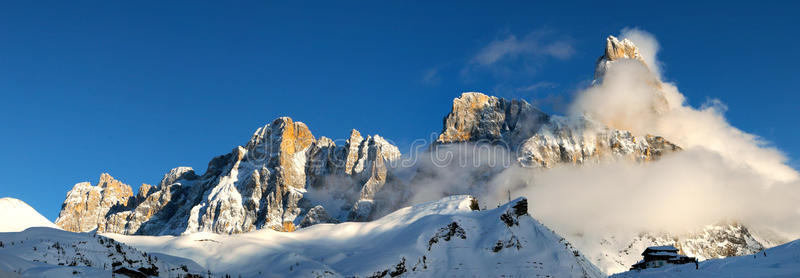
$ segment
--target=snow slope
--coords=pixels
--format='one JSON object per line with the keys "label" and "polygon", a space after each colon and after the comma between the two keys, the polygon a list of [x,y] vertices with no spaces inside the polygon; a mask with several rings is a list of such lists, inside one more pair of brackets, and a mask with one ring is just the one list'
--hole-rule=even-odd
{"label": "snow slope", "polygon": [[205,269],[190,260],[154,253],[148,254],[105,237],[89,233],[76,233],[45,227],[33,227],[20,232],[0,233],[0,277],[112,277],[112,270],[123,268],[138,270],[142,268],[157,272],[160,277],[181,277],[190,273],[200,275],[205,273]]}
{"label": "snow slope", "polygon": [[603,277],[604,275],[565,240],[527,214],[527,200],[521,198],[492,210],[476,211],[478,201],[468,196],[452,196],[437,201],[404,208],[372,222],[352,222],[336,224],[319,224],[290,233],[286,233],[265,229],[243,234],[225,235],[210,233],[196,233],[178,236],[130,236],[115,234],[104,235],[140,249],[188,258],[199,263],[216,275],[229,274],[234,277],[340,277],[347,276],[370,277],[440,277],[447,276],[510,277]]}
{"label": "snow slope", "polygon": [[615,277],[727,277],[800,277],[800,240],[796,240],[791,242],[771,248],[765,250],[756,254],[708,260],[699,263],[699,269],[695,269],[695,264],[680,265],[637,271],[630,271],[611,276]]}
{"label": "snow slope", "polygon": [[9,197],[0,198],[0,220],[0,232],[15,232],[22,231],[30,227],[49,227],[58,229],[58,227],[46,218],[40,214],[33,208],[21,200]]}

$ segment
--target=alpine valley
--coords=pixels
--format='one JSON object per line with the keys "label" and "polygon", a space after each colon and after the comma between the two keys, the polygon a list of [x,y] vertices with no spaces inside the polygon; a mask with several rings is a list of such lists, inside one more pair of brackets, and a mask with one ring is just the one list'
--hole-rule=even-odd
{"label": "alpine valley", "polygon": [[[640,259],[641,250],[653,245],[675,245],[681,254],[701,259],[699,277],[724,276],[743,270],[770,274],[768,265],[778,265],[780,271],[772,274],[789,276],[800,273],[797,242],[772,232],[770,228],[732,219],[721,219],[681,232],[647,228],[627,233],[598,232],[592,235],[550,229],[550,223],[539,220],[528,196],[515,197],[490,187],[490,181],[500,179],[508,168],[535,174],[561,169],[573,169],[622,161],[637,165],[654,163],[685,150],[678,139],[628,130],[587,113],[576,116],[550,115],[522,99],[506,99],[470,91],[455,98],[438,137],[420,153],[406,154],[382,136],[342,131],[343,145],[325,136],[315,136],[307,125],[285,116],[257,128],[251,137],[228,152],[210,159],[204,174],[186,166],[169,170],[156,185],[142,184],[136,189],[104,172],[96,184],[81,182],[69,189],[54,224],[23,202],[12,198],[0,198],[0,277],[107,277],[113,275],[140,277],[590,277],[651,275],[655,277],[686,274],[695,268],[678,267],[621,274]],[[651,68],[634,43],[608,36],[602,56],[596,61],[593,86],[600,86],[621,62]],[[492,157],[509,156],[510,164],[443,165],[416,161],[468,156],[462,151],[477,149],[492,151]],[[647,108],[657,112],[668,109],[670,99],[664,96]],[[654,75],[647,82],[656,91],[664,90],[665,85]],[[444,181],[459,184],[444,190],[429,190]]]}

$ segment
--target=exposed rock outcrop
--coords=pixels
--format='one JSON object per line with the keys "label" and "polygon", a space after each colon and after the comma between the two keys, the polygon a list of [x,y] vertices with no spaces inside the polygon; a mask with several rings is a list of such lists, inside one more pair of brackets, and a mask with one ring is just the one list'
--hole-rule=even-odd
{"label": "exposed rock outcrop", "polygon": [[620,159],[641,162],[655,160],[668,153],[680,150],[681,148],[661,137],[652,135],[636,136],[627,131],[613,129],[584,117],[570,119],[554,116],[533,136],[523,142],[517,153],[519,162],[526,166],[552,168],[560,163],[575,164],[580,164],[605,160]]}
{"label": "exposed rock outcrop", "polygon": [[638,61],[646,65],[644,58],[640,54],[638,49],[633,42],[627,39],[620,40],[612,35],[606,38],[606,45],[604,54],[597,61],[595,72],[595,80],[601,80],[610,66],[615,61],[625,59],[630,59]]}
{"label": "exposed rock outcrop", "polygon": [[519,162],[524,166],[550,168],[562,163],[579,164],[610,159],[626,159],[643,162],[657,159],[667,153],[681,149],[662,137],[652,135],[636,136],[627,131],[614,129],[583,116],[577,117],[550,116],[533,107],[524,100],[509,100],[472,92],[463,94],[453,101],[453,111],[445,118],[442,134],[438,137],[437,144],[458,143],[468,142],[475,143],[487,143],[501,145],[515,153]]}
{"label": "exposed rock outcrop", "polygon": [[445,117],[443,130],[437,139],[437,143],[448,143],[484,141],[490,143],[505,139],[509,141],[516,141],[527,138],[531,135],[544,123],[548,121],[548,115],[523,100],[508,100],[475,92],[463,93],[459,98],[454,99],[451,112]]}
{"label": "exposed rock outcrop", "polygon": [[[152,235],[188,233],[202,231],[231,234],[266,228],[282,231],[292,231],[306,218],[305,225],[350,220],[365,220],[371,215],[373,198],[390,176],[387,163],[400,157],[399,150],[378,135],[363,137],[354,129],[345,146],[337,147],[333,141],[324,137],[317,140],[305,124],[283,117],[257,130],[245,146],[234,148],[231,153],[212,159],[205,174],[199,176],[189,167],[177,167],[166,174],[157,186],[143,185],[135,197],[128,186],[125,194],[110,193],[118,190],[93,189],[87,184],[79,184],[70,192],[59,217],[61,228],[72,231],[83,231],[96,228],[100,231],[127,234],[147,234]],[[342,206],[324,208],[318,199],[305,196],[308,194],[333,199]],[[330,187],[335,187],[334,197],[313,192],[331,192]],[[310,211],[313,215],[306,217]]]}
{"label": "exposed rock outcrop", "polygon": [[78,232],[85,232],[97,228],[102,231],[106,225],[105,216],[112,207],[126,207],[130,199],[133,195],[131,187],[115,179],[107,173],[103,173],[100,177],[98,184],[94,187],[88,182],[77,183],[69,192],[63,205],[59,216],[55,222],[55,224],[66,230]]}

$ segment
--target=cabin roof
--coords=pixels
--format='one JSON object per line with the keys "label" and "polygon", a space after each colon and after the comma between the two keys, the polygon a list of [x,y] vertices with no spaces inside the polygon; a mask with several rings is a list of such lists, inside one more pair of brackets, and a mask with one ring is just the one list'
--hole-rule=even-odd
{"label": "cabin roof", "polygon": [[665,245],[661,246],[653,246],[646,248],[646,250],[663,251],[678,251],[678,249],[672,245]]}
{"label": "cabin roof", "polygon": [[665,245],[663,246],[653,246],[646,248],[642,255],[665,252],[675,254],[679,251],[677,248],[671,245]]}
{"label": "cabin roof", "polygon": [[654,252],[645,254],[648,256],[659,257],[674,257],[683,256],[673,252],[660,251],[658,252]]}

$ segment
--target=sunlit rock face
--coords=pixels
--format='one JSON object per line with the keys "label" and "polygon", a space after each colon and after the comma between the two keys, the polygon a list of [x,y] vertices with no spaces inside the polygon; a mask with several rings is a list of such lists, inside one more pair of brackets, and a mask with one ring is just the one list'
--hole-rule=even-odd
{"label": "sunlit rock face", "polygon": [[606,45],[604,54],[598,58],[595,71],[595,79],[600,80],[603,78],[607,70],[614,61],[625,59],[635,60],[646,65],[644,58],[640,54],[638,49],[633,42],[627,39],[620,40],[612,35],[606,38]]}
{"label": "sunlit rock face", "polygon": [[97,228],[103,230],[106,225],[105,216],[112,207],[127,207],[129,200],[133,195],[131,187],[115,179],[107,173],[103,173],[100,177],[98,184],[94,186],[87,182],[78,183],[68,193],[60,214],[55,223],[59,226],[66,230],[81,232],[89,231]]}
{"label": "sunlit rock face", "polygon": [[100,231],[127,234],[145,234],[152,235],[189,233],[201,231],[228,234],[245,232],[265,228],[281,231],[292,231],[306,218],[304,225],[351,220],[367,220],[372,213],[372,204],[375,194],[380,191],[390,176],[387,163],[401,157],[398,148],[377,135],[364,137],[354,129],[344,146],[338,146],[330,139],[323,137],[316,139],[306,125],[284,116],[257,130],[245,146],[236,147],[229,153],[212,159],[205,174],[198,176],[190,167],[178,167],[168,172],[157,186],[142,185],[135,197],[128,186],[125,194],[118,194],[111,190],[94,189],[89,184],[79,184],[69,192],[57,224],[66,230],[83,231],[96,228]]}
{"label": "sunlit rock face", "polygon": [[517,160],[524,166],[550,168],[562,163],[577,164],[613,159],[623,159],[641,162],[654,160],[669,152],[680,150],[680,148],[661,137],[652,135],[637,136],[627,131],[614,129],[584,116],[566,117],[548,115],[523,100],[508,100],[479,93],[465,93],[453,100],[453,109],[445,119],[442,134],[438,137],[437,144],[466,143],[486,143],[500,145],[515,153]]}
{"label": "sunlit rock face", "polygon": [[548,115],[523,100],[508,100],[475,92],[468,92],[453,100],[452,110],[444,120],[444,127],[436,142],[439,143],[471,142],[482,141],[492,142],[503,139],[523,138],[535,132],[541,124],[547,121]]}

